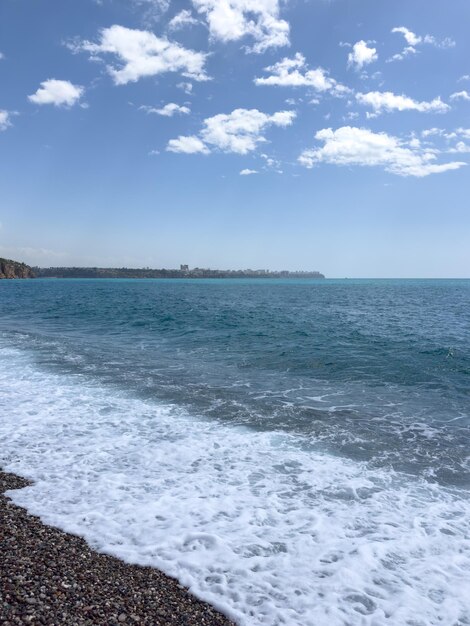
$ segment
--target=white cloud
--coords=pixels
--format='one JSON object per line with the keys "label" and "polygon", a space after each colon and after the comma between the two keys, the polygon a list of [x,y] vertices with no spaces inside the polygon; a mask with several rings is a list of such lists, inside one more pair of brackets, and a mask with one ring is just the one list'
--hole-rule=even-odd
{"label": "white cloud", "polygon": [[450,154],[451,153],[470,153],[470,145],[462,141],[459,141],[455,146],[449,149]]}
{"label": "white cloud", "polygon": [[257,174],[259,172],[256,170],[251,169],[245,168],[247,169],[242,169],[239,173],[240,175],[245,176]]}
{"label": "white cloud", "polygon": [[[205,119],[198,137],[191,136],[187,137],[181,136],[177,139],[169,142],[167,149],[171,151],[191,152],[209,152],[209,146],[228,153],[246,154],[256,149],[258,144],[266,141],[263,131],[270,126],[285,127],[291,125],[296,115],[294,111],[279,111],[270,116],[256,109],[237,109],[228,114],[219,114]],[[193,150],[187,150],[187,145],[191,148],[197,148]]]}
{"label": "white cloud", "polygon": [[237,109],[229,114],[220,114],[206,119],[200,134],[204,141],[223,151],[245,154],[254,150],[258,143],[266,141],[262,134],[264,129],[270,126],[276,126],[285,127],[291,125],[296,115],[294,111],[279,111],[270,116],[256,109]]}
{"label": "white cloud", "polygon": [[308,168],[312,168],[316,163],[326,163],[345,166],[350,165],[383,167],[386,171],[397,175],[423,177],[428,175],[457,169],[466,164],[462,162],[454,162],[438,164],[434,162],[436,158],[436,151],[427,148],[413,147],[397,138],[382,132],[376,133],[364,128],[345,126],[333,131],[330,127],[316,132],[315,138],[324,144],[320,147],[304,151],[298,159],[301,164]]}
{"label": "white cloud", "polygon": [[367,44],[364,40],[360,40],[354,44],[352,51],[348,55],[348,66],[353,67],[358,70],[362,69],[364,65],[367,65],[377,60],[378,58],[376,48],[369,48]]}
{"label": "white cloud", "polygon": [[0,110],[0,132],[4,131],[12,125],[11,122],[10,116],[11,118],[11,116],[9,112],[5,110]]}
{"label": "white cloud", "polygon": [[259,86],[265,85],[270,86],[310,87],[319,92],[331,92],[337,95],[342,95],[351,91],[328,76],[327,72],[321,68],[310,70],[306,69],[306,63],[305,58],[301,53],[297,53],[293,58],[285,58],[271,66],[265,68],[265,72],[271,72],[270,76],[258,78],[254,79],[255,84]]}
{"label": "white cloud", "polygon": [[421,112],[431,112],[444,113],[451,108],[438,97],[429,102],[424,101],[420,102],[403,95],[397,95],[391,92],[382,92],[374,91],[372,92],[355,94],[357,101],[364,106],[368,106],[373,109],[375,114],[379,114],[385,111],[388,112],[396,110],[398,111],[413,110]]}
{"label": "white cloud", "polygon": [[409,140],[408,145],[409,147],[414,148],[420,148],[422,144],[421,145],[421,141],[416,137],[414,136]]}
{"label": "white cloud", "polygon": [[423,44],[429,44],[438,48],[447,48],[455,46],[455,41],[447,37],[442,40],[438,40],[434,36],[427,34],[423,36],[420,36],[403,26],[392,28],[392,33],[398,33],[403,35],[407,44],[407,46],[399,53],[392,56],[388,61],[398,61],[402,60],[406,57],[417,52],[416,47]]}
{"label": "white cloud", "polygon": [[462,91],[454,93],[450,96],[450,100],[461,100],[470,101],[470,94],[465,90]]}
{"label": "white cloud", "polygon": [[280,47],[289,45],[289,23],[279,18],[280,6],[279,0],[192,0],[194,6],[199,13],[205,16],[212,37],[223,42],[236,41],[248,36],[256,42],[248,50],[259,54],[270,48]]}
{"label": "white cloud", "polygon": [[138,107],[142,110],[145,110],[147,113],[161,115],[159,116],[171,117],[177,113],[184,114],[190,114],[190,109],[185,106],[181,106],[175,103],[168,103],[160,108],[156,108],[148,106],[144,106]]}
{"label": "white cloud", "polygon": [[178,30],[185,27],[199,24],[198,20],[193,17],[191,11],[185,9],[182,10],[172,18],[168,24],[168,28],[171,30]]}
{"label": "white cloud", "polygon": [[180,136],[175,139],[171,139],[168,144],[166,150],[170,152],[191,154],[195,154],[199,153],[204,154],[208,154],[210,151],[204,143],[198,137],[194,136]]}
{"label": "white cloud", "polygon": [[84,87],[72,84],[70,81],[51,79],[41,82],[40,86],[34,94],[28,96],[29,101],[39,105],[50,104],[56,106],[66,106],[71,107],[79,101],[84,92]]}
{"label": "white cloud", "polygon": [[81,50],[90,52],[93,57],[98,58],[104,54],[116,55],[122,63],[119,67],[107,66],[108,71],[117,85],[125,84],[136,81],[143,77],[153,76],[168,72],[181,72],[183,76],[199,81],[208,79],[204,69],[206,54],[187,49],[177,43],[171,42],[166,37],[158,37],[152,32],[128,28],[118,25],[114,25],[101,31],[99,43],[85,41],[70,46],[72,50],[77,51]]}
{"label": "white cloud", "polygon": [[467,81],[469,81],[470,79],[470,75],[465,75],[461,76],[458,80],[458,82]]}

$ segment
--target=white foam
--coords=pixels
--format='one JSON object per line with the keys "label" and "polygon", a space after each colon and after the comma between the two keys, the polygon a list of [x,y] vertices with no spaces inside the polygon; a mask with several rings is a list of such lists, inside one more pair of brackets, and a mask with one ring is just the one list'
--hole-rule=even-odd
{"label": "white foam", "polygon": [[302,446],[302,439],[281,433],[263,433],[233,428],[187,415],[176,408],[140,401],[82,379],[55,375],[34,368],[22,353],[7,348],[0,350],[0,466],[34,480],[35,485],[10,493],[15,501],[50,524],[85,537],[93,547],[133,563],[153,565],[176,577],[196,595],[209,601],[242,624],[321,626],[465,624],[470,620],[470,507],[464,492],[452,491],[391,473],[369,470],[365,465],[314,452]]}

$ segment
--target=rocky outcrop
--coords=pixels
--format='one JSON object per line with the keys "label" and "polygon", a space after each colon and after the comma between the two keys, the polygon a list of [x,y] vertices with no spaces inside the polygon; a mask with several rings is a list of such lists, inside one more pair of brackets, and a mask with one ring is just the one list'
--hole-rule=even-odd
{"label": "rocky outcrop", "polygon": [[8,259],[0,258],[0,279],[30,278],[34,278],[35,274],[30,266],[23,263],[18,262]]}

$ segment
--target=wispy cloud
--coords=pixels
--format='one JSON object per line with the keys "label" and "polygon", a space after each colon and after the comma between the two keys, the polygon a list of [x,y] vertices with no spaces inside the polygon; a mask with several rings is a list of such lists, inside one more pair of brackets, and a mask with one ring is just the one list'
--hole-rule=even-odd
{"label": "wispy cloud", "polygon": [[310,69],[307,68],[305,57],[300,53],[296,53],[293,58],[285,58],[271,66],[266,67],[265,71],[271,74],[266,77],[258,77],[254,79],[254,83],[259,86],[300,87],[309,87],[318,92],[330,92],[336,95],[343,95],[351,91],[348,88],[342,85],[328,75],[328,72],[322,68]]}
{"label": "wispy cloud", "polygon": [[460,127],[450,131],[441,128],[433,127],[435,128],[425,129],[420,133],[424,141],[429,140],[429,138],[439,138],[445,140],[446,146],[445,151],[451,153],[455,153],[459,154],[470,153],[470,128],[466,128]]}
{"label": "wispy cloud", "polygon": [[192,111],[186,106],[181,106],[175,103],[168,103],[161,108],[157,108],[149,106],[142,106],[138,109],[143,110],[150,114],[154,114],[167,117],[171,117],[177,114],[188,114]]}
{"label": "wispy cloud", "polygon": [[0,246],[0,251],[1,255],[11,258],[17,259],[35,265],[35,264],[56,262],[60,259],[66,258],[67,256],[64,252],[60,252],[55,250],[38,247],[24,246],[13,247],[7,246]]}
{"label": "wispy cloud", "polygon": [[191,10],[182,10],[172,18],[168,24],[168,30],[178,30],[190,26],[197,25],[200,23],[197,19],[193,17]]}
{"label": "wispy cloud", "polygon": [[417,101],[405,95],[398,95],[391,92],[384,92],[374,91],[372,92],[356,94],[356,99],[360,104],[372,108],[376,115],[385,112],[413,110],[415,111],[428,113],[432,112],[437,113],[445,113],[451,108],[438,97],[429,102],[423,101]]}
{"label": "wispy cloud", "polygon": [[465,90],[461,90],[463,91],[453,93],[450,97],[450,100],[461,100],[470,101],[470,94]]}
{"label": "wispy cloud", "polygon": [[11,120],[11,112],[10,112],[6,110],[0,110],[0,132],[4,131],[12,125]]}
{"label": "wispy cloud", "polygon": [[455,41],[448,37],[440,40],[431,35],[427,34],[423,36],[418,35],[406,27],[404,26],[392,28],[391,32],[403,35],[407,44],[400,53],[398,53],[389,58],[388,61],[400,61],[410,55],[417,53],[417,47],[424,44],[428,44],[438,48],[449,48],[455,46]]}
{"label": "wispy cloud", "polygon": [[180,89],[186,93],[187,95],[191,95],[193,91],[193,84],[189,82],[184,81],[177,84],[176,87]]}
{"label": "wispy cloud", "polygon": [[147,24],[151,24],[160,21],[162,17],[168,10],[172,0],[130,0],[133,5],[142,13],[142,21]]}

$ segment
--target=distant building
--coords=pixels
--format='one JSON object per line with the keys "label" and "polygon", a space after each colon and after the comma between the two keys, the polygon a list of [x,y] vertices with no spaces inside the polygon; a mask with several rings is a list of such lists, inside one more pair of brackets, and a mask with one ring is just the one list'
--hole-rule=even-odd
{"label": "distant building", "polygon": [[189,266],[186,264],[181,264],[180,267],[180,271],[189,271]]}

